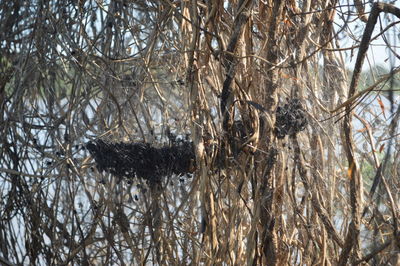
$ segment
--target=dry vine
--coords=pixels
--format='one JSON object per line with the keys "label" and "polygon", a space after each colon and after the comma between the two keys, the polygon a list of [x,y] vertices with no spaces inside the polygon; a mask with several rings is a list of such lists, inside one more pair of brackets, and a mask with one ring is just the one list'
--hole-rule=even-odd
{"label": "dry vine", "polygon": [[[1,265],[152,265],[328,265],[345,264],[397,265],[400,259],[399,195],[400,149],[398,122],[400,115],[398,95],[398,66],[392,65],[377,76],[372,66],[367,73],[363,69],[368,50],[378,38],[384,39],[390,59],[399,57],[389,36],[398,34],[399,7],[385,3],[375,3],[369,6],[362,1],[264,1],[246,0],[224,1],[67,1],[4,1],[0,3],[0,254]],[[355,68],[348,70],[344,58],[357,53]],[[343,38],[353,41],[349,47],[344,47]]]}

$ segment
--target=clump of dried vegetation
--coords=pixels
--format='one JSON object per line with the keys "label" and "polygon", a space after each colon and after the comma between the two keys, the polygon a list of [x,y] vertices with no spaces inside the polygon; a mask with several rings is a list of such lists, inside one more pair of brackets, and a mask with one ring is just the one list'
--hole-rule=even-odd
{"label": "clump of dried vegetation", "polygon": [[163,177],[174,175],[185,175],[193,172],[195,165],[195,159],[193,143],[189,141],[184,141],[174,142],[174,145],[159,148],[150,146],[148,143],[108,143],[99,139],[93,142],[89,142],[86,146],[96,161],[97,168],[100,172],[105,171],[110,173],[119,178],[126,177],[132,179],[137,178],[141,178],[152,183],[156,184],[161,182]]}
{"label": "clump of dried vegetation", "polygon": [[[387,3],[324,1],[239,0],[231,1],[1,1],[0,6],[0,240],[0,264],[5,265],[165,265],[345,265],[349,264],[394,265],[399,264],[400,238],[399,232],[400,150],[398,122],[400,113],[397,90],[398,65],[389,65],[379,77],[373,67],[362,73],[368,49],[382,36],[389,59],[397,56],[391,36],[397,36],[400,9]],[[355,67],[347,71],[345,61],[354,55]]]}

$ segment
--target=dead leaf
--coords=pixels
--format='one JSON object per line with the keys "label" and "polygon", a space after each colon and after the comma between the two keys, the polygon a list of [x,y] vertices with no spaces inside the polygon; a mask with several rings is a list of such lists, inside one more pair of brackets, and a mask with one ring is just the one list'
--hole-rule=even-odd
{"label": "dead leaf", "polygon": [[386,119],[385,111],[385,107],[383,103],[383,102],[379,96],[377,99],[377,100],[379,104],[383,114],[384,118]]}
{"label": "dead leaf", "polygon": [[351,179],[352,177],[352,176],[354,169],[355,164],[353,161],[347,172],[348,178]]}
{"label": "dead leaf", "polygon": [[367,128],[365,127],[356,131],[360,133],[361,133],[367,130]]}
{"label": "dead leaf", "polygon": [[383,144],[380,146],[379,153],[381,153],[383,151],[385,144]]}

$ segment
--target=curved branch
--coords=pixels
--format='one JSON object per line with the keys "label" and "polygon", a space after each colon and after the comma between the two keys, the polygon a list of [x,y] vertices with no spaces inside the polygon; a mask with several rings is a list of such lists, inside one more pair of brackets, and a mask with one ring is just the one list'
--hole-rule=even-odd
{"label": "curved branch", "polygon": [[[345,139],[345,150],[349,167],[350,189],[350,200],[352,215],[352,220],[351,220],[346,238],[345,245],[339,257],[339,265],[346,265],[352,249],[359,256],[360,214],[361,195],[360,190],[360,178],[357,167],[357,162],[354,156],[354,144],[352,136],[352,131],[351,122],[352,118],[351,111],[351,105],[346,105],[346,115],[344,119],[343,128]],[[352,98],[356,91],[363,63],[369,46],[373,31],[377,22],[378,17],[381,12],[390,13],[395,15],[400,19],[400,9],[399,9],[392,5],[384,3],[375,3],[372,8],[361,42],[349,90],[348,99]],[[380,174],[375,177],[379,178]]]}

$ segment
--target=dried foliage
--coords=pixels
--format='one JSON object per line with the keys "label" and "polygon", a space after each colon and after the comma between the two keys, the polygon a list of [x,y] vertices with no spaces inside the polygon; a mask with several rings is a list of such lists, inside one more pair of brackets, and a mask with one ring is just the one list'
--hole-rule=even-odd
{"label": "dried foliage", "polygon": [[[399,218],[400,164],[398,74],[396,42],[400,12],[396,6],[384,3],[325,1],[238,0],[230,1],[53,1],[1,1],[0,13],[0,264],[5,265],[296,265],[398,265],[400,251]],[[388,64],[378,73],[367,53],[379,40],[386,48]],[[347,69],[346,61],[355,56],[355,69]]]}
{"label": "dried foliage", "polygon": [[163,177],[174,175],[183,175],[192,173],[194,168],[195,156],[192,142],[186,141],[176,142],[169,147],[165,147],[157,148],[145,143],[108,143],[99,139],[94,142],[88,142],[87,148],[96,161],[97,169],[101,172],[106,171],[119,178],[126,177],[132,179],[137,178],[141,178],[154,184],[160,183]]}
{"label": "dried foliage", "polygon": [[298,99],[292,99],[282,107],[278,106],[276,110],[275,127],[275,133],[277,138],[282,139],[287,135],[291,136],[296,134],[299,132],[304,130],[307,124],[307,120],[306,115],[302,106]]}

